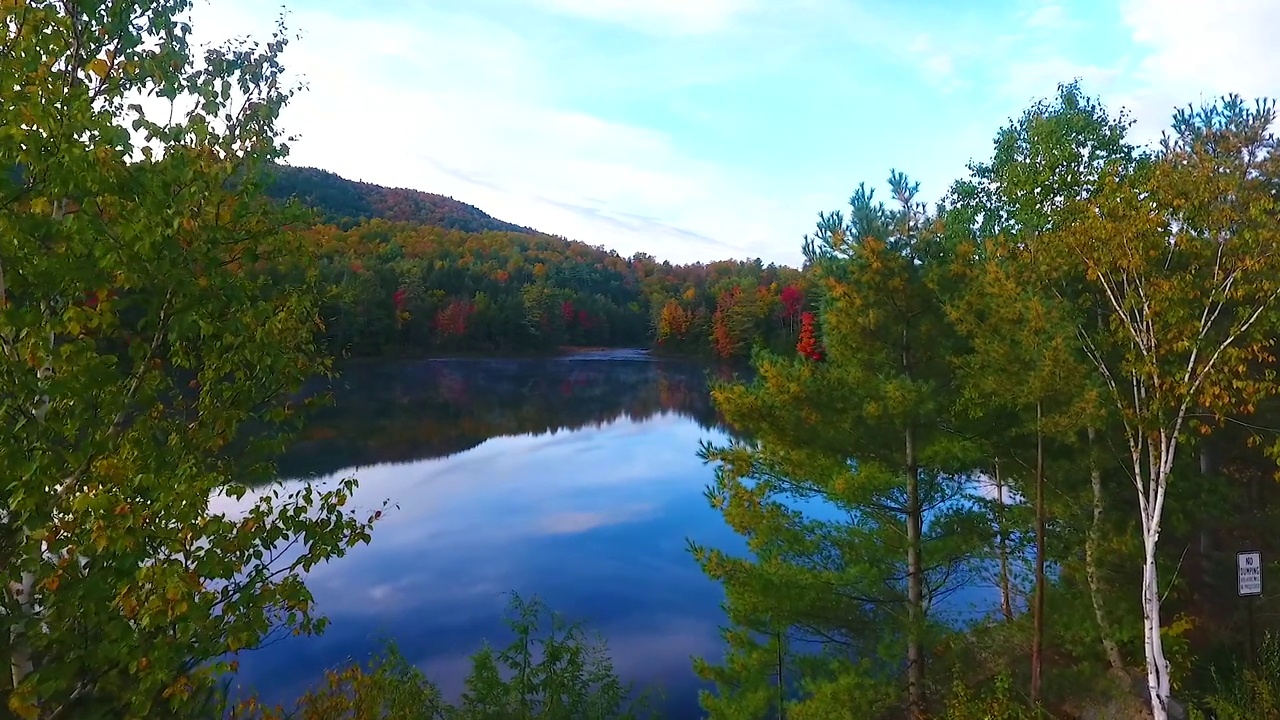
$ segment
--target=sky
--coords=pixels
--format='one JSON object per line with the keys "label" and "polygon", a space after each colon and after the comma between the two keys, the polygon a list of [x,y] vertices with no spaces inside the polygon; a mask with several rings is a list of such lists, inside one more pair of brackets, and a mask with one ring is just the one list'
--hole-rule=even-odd
{"label": "sky", "polygon": [[[765,262],[800,263],[803,236],[813,230],[818,212],[841,209],[861,181],[883,192],[894,168],[921,182],[921,199],[937,201],[970,161],[988,159],[995,132],[1037,99],[1054,95],[1058,83],[1080,78],[1085,91],[1133,117],[1138,141],[1156,141],[1175,108],[1236,92],[1248,97],[1280,96],[1280,45],[1270,41],[1267,29],[1280,26],[1280,0],[1121,0],[505,0],[288,0],[286,26],[300,35],[283,57],[294,78],[308,85],[281,117],[284,130],[300,135],[288,161],[364,181],[443,194],[477,206],[495,217],[631,255],[639,251],[676,262],[761,257]],[[266,40],[283,7],[258,0],[196,0],[192,20],[197,41],[245,35]]]}

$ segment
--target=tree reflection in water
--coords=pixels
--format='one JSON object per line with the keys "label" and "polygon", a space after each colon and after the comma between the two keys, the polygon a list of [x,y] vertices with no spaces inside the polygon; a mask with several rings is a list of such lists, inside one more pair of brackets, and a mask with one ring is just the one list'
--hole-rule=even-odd
{"label": "tree reflection in water", "polygon": [[[621,418],[644,420],[664,413],[690,418],[705,429],[725,429],[708,396],[706,366],[680,361],[650,359],[642,355],[632,359],[582,361],[573,357],[506,360],[431,360],[357,365],[346,369],[331,387],[316,386],[317,391],[332,390],[334,402],[316,411],[293,449],[280,458],[280,475],[293,478],[325,475],[347,468],[447,457],[471,449],[491,438],[598,427]],[[711,371],[722,376],[733,371],[721,368]]]}

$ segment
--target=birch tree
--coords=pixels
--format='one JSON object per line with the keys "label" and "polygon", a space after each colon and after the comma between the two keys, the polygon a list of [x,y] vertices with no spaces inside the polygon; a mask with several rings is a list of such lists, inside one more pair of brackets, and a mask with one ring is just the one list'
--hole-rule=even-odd
{"label": "birch tree", "polygon": [[1,683],[9,710],[20,718],[181,717],[227,665],[213,660],[260,643],[275,630],[309,632],[324,629],[302,580],[305,570],[367,540],[372,517],[343,508],[355,486],[351,480],[331,489],[269,490],[235,518],[211,504],[273,478],[272,460],[297,415],[296,393],[304,379],[328,369],[315,343],[318,291],[299,237],[282,226],[289,218],[259,193],[259,169],[288,150],[275,122],[291,93],[279,61],[287,41],[282,28],[264,45],[234,43],[199,53],[189,45],[188,0],[9,0],[0,4],[0,386],[0,569],[0,649],[8,653],[10,671]]}
{"label": "birch tree", "polygon": [[1178,452],[1195,430],[1209,431],[1213,417],[1252,409],[1261,398],[1276,394],[1275,382],[1258,365],[1271,361],[1280,283],[1280,209],[1274,196],[1280,169],[1271,128],[1275,105],[1261,101],[1252,107],[1235,95],[1211,106],[1178,111],[1159,149],[1135,169],[1115,165],[1103,173],[1099,191],[1064,208],[1065,223],[1045,242],[1046,251],[1061,251],[1060,261],[1083,266],[1089,287],[1102,299],[1107,314],[1101,324],[1081,324],[1078,335],[1123,423],[1127,467],[1137,495],[1143,550],[1141,597],[1147,682],[1155,720],[1167,719],[1171,687],[1170,670],[1161,635],[1161,587],[1156,559],[1163,517]]}

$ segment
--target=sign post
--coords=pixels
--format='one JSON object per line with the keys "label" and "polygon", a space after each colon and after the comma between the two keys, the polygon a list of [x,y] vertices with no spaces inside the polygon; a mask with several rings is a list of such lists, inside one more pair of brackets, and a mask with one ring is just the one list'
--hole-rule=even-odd
{"label": "sign post", "polygon": [[1254,619],[1253,598],[1260,596],[1263,590],[1262,577],[1262,564],[1260,551],[1244,551],[1237,553],[1237,578],[1238,596],[1244,599],[1246,606],[1247,635],[1248,649],[1247,657],[1251,668],[1254,663],[1255,642],[1254,637]]}
{"label": "sign post", "polygon": [[1262,570],[1261,553],[1257,551],[1237,552],[1238,596],[1243,597],[1255,597],[1262,594]]}

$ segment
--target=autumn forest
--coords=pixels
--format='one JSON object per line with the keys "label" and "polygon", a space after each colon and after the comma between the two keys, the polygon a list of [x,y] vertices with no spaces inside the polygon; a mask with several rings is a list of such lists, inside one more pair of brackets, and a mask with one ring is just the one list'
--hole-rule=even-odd
{"label": "autumn forest", "polygon": [[[396,499],[354,502],[359,477],[281,483],[280,458],[304,466],[325,451],[359,464],[361,454],[305,420],[327,397],[306,390],[360,359],[553,354],[568,346],[640,347],[715,364],[709,397],[692,380],[652,387],[636,379],[634,416],[677,405],[726,432],[679,450],[712,478],[698,502],[742,542],[738,553],[687,537],[687,567],[724,597],[718,650],[688,664],[706,686],[697,701],[710,718],[799,720],[1280,719],[1280,615],[1274,590],[1280,537],[1280,375],[1280,147],[1275,103],[1232,96],[1175,110],[1162,142],[1137,144],[1132,119],[1068,82],[994,131],[991,147],[929,207],[908,174],[849,179],[848,207],[823,211],[809,236],[776,239],[804,248],[801,269],[737,260],[685,265],[618,253],[504,222],[451,198],[370,185],[287,164],[288,142],[276,124],[295,91],[281,61],[291,36],[282,23],[268,40],[195,48],[185,16],[191,0],[16,0],[0,9],[0,419],[0,569],[1,718],[312,720],[570,720],[642,716],[643,700],[620,680],[606,647],[532,600],[512,599],[513,645],[476,651],[461,696],[449,698],[391,645],[385,657],[331,669],[290,710],[224,692],[242,656],[286,636],[325,632],[310,574],[375,541]],[[419,447],[413,428],[384,415],[368,426],[386,452],[447,454],[474,446],[478,424],[441,429]],[[982,585],[998,600],[979,616],[948,614],[947,598]],[[557,425],[536,413],[501,424],[538,434]],[[1266,584],[1246,586],[1244,551],[1256,552]],[[590,406],[565,425],[597,424],[610,413]]]}
{"label": "autumn forest", "polygon": [[[703,700],[713,717],[806,716],[834,702],[861,717],[885,717],[900,706],[913,718],[982,702],[1013,714],[1022,704],[1070,715],[1075,681],[1105,688],[1107,672],[1140,689],[1157,718],[1183,715],[1174,688],[1205,683],[1223,659],[1256,652],[1258,640],[1242,636],[1241,602],[1226,585],[1235,547],[1267,546],[1275,435],[1272,333],[1280,324],[1273,190],[1272,107],[1234,99],[1178,112],[1167,144],[1154,152],[1129,143],[1129,124],[1070,84],[998,132],[991,161],[974,164],[936,209],[916,201],[917,185],[894,171],[884,200],[860,184],[845,211],[821,213],[801,270],[740,260],[681,266],[613,252],[504,223],[449,198],[350,182],[319,170],[277,167],[273,195],[301,200],[317,217],[306,233],[329,288],[325,342],[341,356],[546,352],[567,345],[651,347],[658,352],[754,362],[754,382],[721,381],[713,395],[716,409],[747,441],[702,450],[719,477],[707,496],[758,554],[752,561],[693,544],[697,561],[728,593],[730,655],[723,665],[697,665],[720,692]],[[995,580],[1005,621],[958,634],[929,609],[956,589]],[[828,524],[791,509],[816,496],[860,521]],[[899,697],[897,671],[863,659],[889,650],[904,660],[905,697]],[[943,678],[987,692],[959,701]],[[1274,626],[1271,612],[1250,622]]]}
{"label": "autumn forest", "polygon": [[745,357],[756,343],[778,350],[794,346],[808,302],[802,273],[793,268],[762,264],[759,260],[673,265],[640,253],[627,259],[607,250],[497,221],[475,208],[438,195],[353,182],[314,168],[276,167],[268,192],[279,198],[296,198],[313,211],[316,224],[304,232],[318,256],[321,276],[332,292],[326,311],[326,342],[341,356],[376,357],[448,353],[547,352],[562,346],[655,347],[658,351],[732,359]]}

